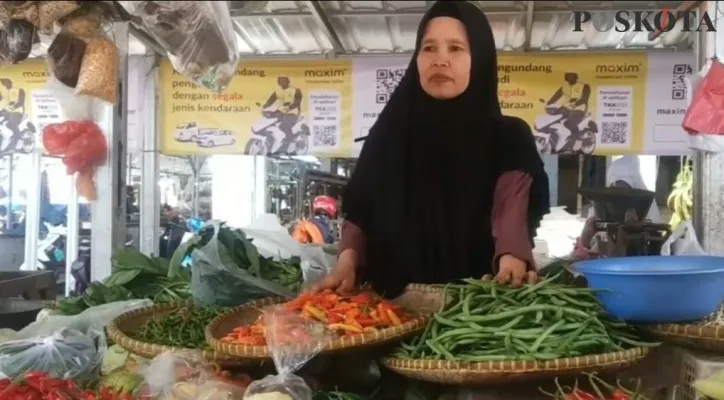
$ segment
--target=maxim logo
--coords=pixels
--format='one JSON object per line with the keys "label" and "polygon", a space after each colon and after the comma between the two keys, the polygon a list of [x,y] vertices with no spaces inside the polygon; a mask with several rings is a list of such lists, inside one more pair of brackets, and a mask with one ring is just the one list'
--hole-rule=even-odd
{"label": "maxim logo", "polygon": [[23,72],[22,74],[23,78],[43,78],[50,77],[50,75],[48,71],[44,71],[40,72],[39,71],[35,71],[33,72]]}
{"label": "maxim logo", "polygon": [[329,69],[313,69],[305,70],[304,75],[307,78],[335,78],[344,77],[346,74],[346,68],[331,68]]}
{"label": "maxim logo", "polygon": [[622,73],[620,74],[629,73],[639,73],[641,68],[641,64],[631,64],[626,63],[622,64],[600,64],[596,65],[595,70],[596,73]]}

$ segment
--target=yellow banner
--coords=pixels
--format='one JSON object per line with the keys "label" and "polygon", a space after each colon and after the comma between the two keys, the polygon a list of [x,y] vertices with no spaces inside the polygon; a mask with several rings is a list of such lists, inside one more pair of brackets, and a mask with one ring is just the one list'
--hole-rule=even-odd
{"label": "yellow banner", "polygon": [[344,157],[350,155],[352,146],[351,130],[352,110],[352,65],[350,60],[318,61],[262,62],[244,62],[224,93],[213,93],[197,86],[181,75],[175,72],[169,62],[162,63],[160,73],[162,152],[166,154],[185,155],[230,154],[309,154]]}
{"label": "yellow banner", "polygon": [[566,152],[595,153],[600,155],[633,154],[642,154],[644,147],[644,125],[647,112],[646,101],[646,87],[648,75],[648,57],[646,53],[635,53],[623,55],[600,53],[599,54],[567,56],[557,55],[499,55],[499,96],[504,114],[520,117],[532,126],[540,150],[544,153],[553,154]]}
{"label": "yellow banner", "polygon": [[40,134],[43,126],[50,123],[60,122],[61,118],[60,109],[56,100],[45,89],[47,80],[49,76],[47,64],[44,60],[29,60],[19,64],[2,67],[0,74],[0,155],[11,153],[31,153],[36,147],[41,147]]}

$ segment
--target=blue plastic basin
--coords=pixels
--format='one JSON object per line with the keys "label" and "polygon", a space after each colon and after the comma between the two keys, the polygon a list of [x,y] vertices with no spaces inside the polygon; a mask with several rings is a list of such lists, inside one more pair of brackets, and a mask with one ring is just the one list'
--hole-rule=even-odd
{"label": "blue plastic basin", "polygon": [[605,310],[612,315],[626,321],[649,323],[671,323],[698,320],[706,317],[718,309],[724,299],[724,257],[702,256],[644,256],[632,257],[610,258],[578,262],[574,264],[574,269],[585,276],[590,288],[605,290],[597,295]]}

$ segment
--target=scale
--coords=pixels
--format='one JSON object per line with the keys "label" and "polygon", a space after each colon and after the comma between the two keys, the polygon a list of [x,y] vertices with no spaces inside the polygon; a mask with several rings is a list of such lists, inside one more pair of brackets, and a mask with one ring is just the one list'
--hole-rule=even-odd
{"label": "scale", "polygon": [[655,196],[654,192],[644,190],[618,187],[610,187],[606,188],[579,188],[579,193],[593,201],[595,214],[600,220],[595,225],[596,232],[606,232],[607,242],[603,251],[605,257],[643,256],[660,255],[661,246],[671,233],[669,224],[652,223],[644,220]]}

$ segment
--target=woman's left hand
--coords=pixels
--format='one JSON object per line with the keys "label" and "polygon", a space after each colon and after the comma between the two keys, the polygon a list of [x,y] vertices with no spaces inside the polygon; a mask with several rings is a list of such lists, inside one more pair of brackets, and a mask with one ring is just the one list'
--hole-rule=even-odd
{"label": "woman's left hand", "polygon": [[[496,275],[495,279],[499,284],[504,285],[510,283],[512,287],[520,287],[525,283],[534,284],[538,281],[538,277],[536,271],[528,271],[526,263],[509,254],[507,254],[500,257],[499,262],[498,274]],[[487,276],[482,279],[490,279],[493,277]]]}

